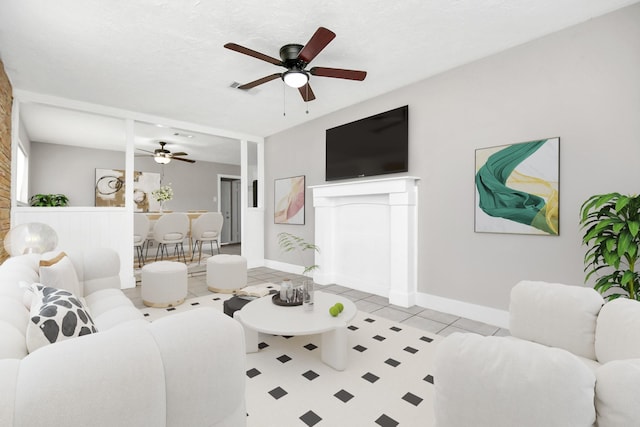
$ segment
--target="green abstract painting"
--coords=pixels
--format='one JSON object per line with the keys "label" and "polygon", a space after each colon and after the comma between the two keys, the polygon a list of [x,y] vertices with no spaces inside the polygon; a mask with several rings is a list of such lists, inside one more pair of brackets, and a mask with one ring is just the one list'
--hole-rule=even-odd
{"label": "green abstract painting", "polygon": [[475,219],[475,232],[559,235],[559,139],[558,137],[503,146],[477,149],[475,162],[476,166],[475,181],[476,196]]}

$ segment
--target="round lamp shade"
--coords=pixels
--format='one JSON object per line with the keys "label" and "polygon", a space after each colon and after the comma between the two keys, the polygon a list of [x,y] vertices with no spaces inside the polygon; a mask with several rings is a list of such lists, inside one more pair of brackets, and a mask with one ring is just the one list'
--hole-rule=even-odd
{"label": "round lamp shade", "polygon": [[47,224],[34,222],[22,224],[15,227],[10,230],[5,237],[4,242],[4,248],[11,256],[15,256],[30,253],[42,253],[53,250],[57,247],[58,241],[58,236],[54,229]]}

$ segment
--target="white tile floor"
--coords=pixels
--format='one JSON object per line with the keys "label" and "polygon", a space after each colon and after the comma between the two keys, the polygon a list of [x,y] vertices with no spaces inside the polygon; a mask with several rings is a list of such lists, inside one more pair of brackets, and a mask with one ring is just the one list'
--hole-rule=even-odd
{"label": "white tile floor", "polygon": [[[361,311],[373,314],[426,331],[446,336],[454,332],[473,332],[484,336],[497,335],[502,336],[510,334],[507,330],[491,325],[417,306],[406,308],[390,304],[386,298],[360,291],[337,285],[321,286],[317,285],[317,289],[327,292],[339,294],[352,300]],[[260,267],[248,270],[248,285],[256,284],[264,282],[280,283],[284,277],[295,281],[303,277],[264,267]],[[192,298],[210,294],[206,284],[204,264],[190,273],[188,298]],[[138,308],[144,308],[140,294],[140,285],[135,288],[124,290],[126,294]],[[233,245],[222,249],[222,253],[234,253]]]}

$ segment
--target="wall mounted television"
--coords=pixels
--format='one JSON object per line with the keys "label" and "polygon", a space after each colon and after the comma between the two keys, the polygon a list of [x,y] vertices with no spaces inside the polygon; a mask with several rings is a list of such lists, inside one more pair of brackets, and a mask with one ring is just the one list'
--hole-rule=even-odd
{"label": "wall mounted television", "polygon": [[327,181],[404,172],[408,172],[408,105],[326,130],[326,163],[325,176]]}

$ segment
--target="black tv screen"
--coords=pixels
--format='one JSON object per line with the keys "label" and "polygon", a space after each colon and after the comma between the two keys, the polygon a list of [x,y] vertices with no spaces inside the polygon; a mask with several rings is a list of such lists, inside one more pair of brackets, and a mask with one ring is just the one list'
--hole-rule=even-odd
{"label": "black tv screen", "polygon": [[408,105],[399,108],[326,130],[326,181],[358,177],[380,175],[408,171]]}

